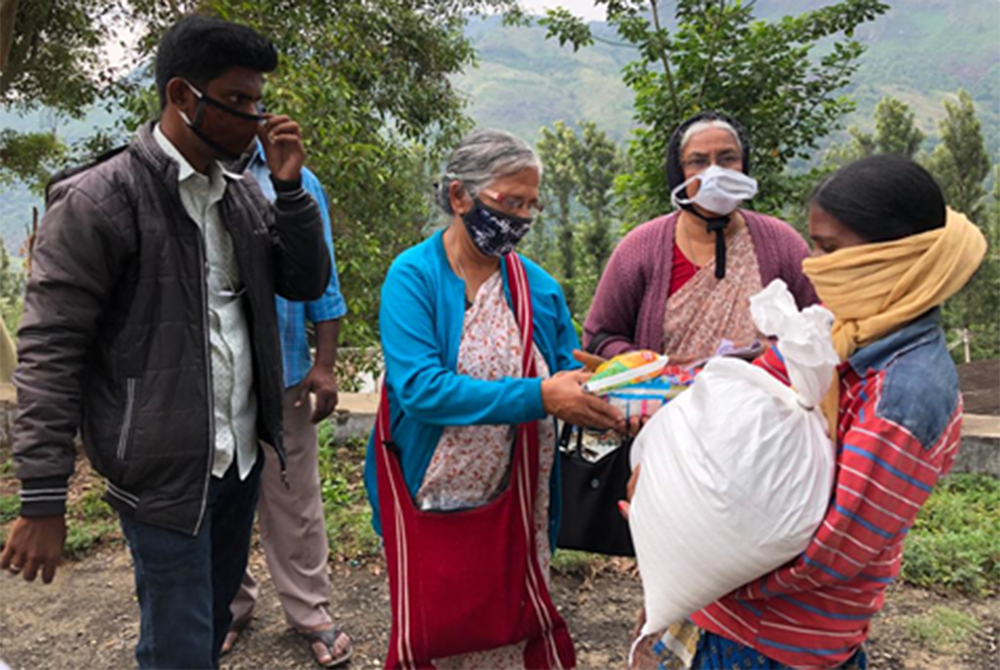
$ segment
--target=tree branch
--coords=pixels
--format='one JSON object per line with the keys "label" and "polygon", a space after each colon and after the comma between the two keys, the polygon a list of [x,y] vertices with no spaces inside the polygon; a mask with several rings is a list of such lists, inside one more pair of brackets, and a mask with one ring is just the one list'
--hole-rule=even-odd
{"label": "tree branch", "polygon": [[6,73],[9,66],[9,60],[11,49],[13,42],[15,22],[19,4],[19,0],[0,0],[0,72]]}
{"label": "tree branch", "polygon": [[[665,48],[660,53],[662,63],[664,67],[665,75],[671,97],[673,109],[675,115],[678,119],[680,115],[676,90],[673,80],[672,74],[668,57]],[[662,30],[656,0],[650,0],[651,13],[655,29],[659,34]]]}

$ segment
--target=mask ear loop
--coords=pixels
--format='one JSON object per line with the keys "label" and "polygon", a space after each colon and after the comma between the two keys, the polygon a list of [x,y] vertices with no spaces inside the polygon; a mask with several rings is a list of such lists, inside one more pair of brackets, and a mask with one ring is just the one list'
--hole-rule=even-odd
{"label": "mask ear loop", "polygon": [[701,176],[700,174],[693,176],[680,184],[671,192],[671,201],[674,206],[679,209],[689,209],[689,207],[684,207],[690,205],[693,199],[687,198],[686,202],[682,202],[678,194],[684,189],[686,193],[686,187],[695,181],[699,181]]}

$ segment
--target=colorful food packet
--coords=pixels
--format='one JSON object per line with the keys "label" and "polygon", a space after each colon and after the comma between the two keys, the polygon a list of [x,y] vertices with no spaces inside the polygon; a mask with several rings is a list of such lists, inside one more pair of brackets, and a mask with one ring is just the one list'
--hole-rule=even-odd
{"label": "colorful food packet", "polygon": [[598,367],[594,375],[584,384],[584,388],[588,393],[603,394],[615,389],[652,379],[659,375],[668,362],[668,358],[648,350],[640,350],[618,355]]}

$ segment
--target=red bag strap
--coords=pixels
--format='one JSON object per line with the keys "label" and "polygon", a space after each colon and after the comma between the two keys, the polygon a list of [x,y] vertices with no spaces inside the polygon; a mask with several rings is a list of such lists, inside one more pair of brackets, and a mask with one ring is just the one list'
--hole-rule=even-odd
{"label": "red bag strap", "polygon": [[504,262],[506,267],[508,284],[515,315],[521,337],[522,351],[522,374],[524,378],[536,377],[538,374],[535,362],[533,336],[533,318],[528,281],[523,263],[517,253],[511,252],[504,257]]}

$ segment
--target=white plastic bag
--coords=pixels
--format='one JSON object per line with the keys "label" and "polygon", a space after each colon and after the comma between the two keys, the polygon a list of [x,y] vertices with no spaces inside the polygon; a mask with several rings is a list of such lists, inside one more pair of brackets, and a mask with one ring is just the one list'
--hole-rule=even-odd
{"label": "white plastic bag", "polygon": [[646,616],[643,635],[658,631],[688,616],[735,589],[797,557],[806,548],[828,507],[836,459],[819,405],[828,388],[838,359],[830,340],[831,313],[818,306],[799,312],[784,282],[776,280],[751,300],[751,312],[760,331],[777,337],[795,389],[789,388],[760,368],[738,359],[715,359],[709,362],[689,390],[656,414],[639,435],[632,450],[632,464],[642,466],[629,517],[644,593]]}

